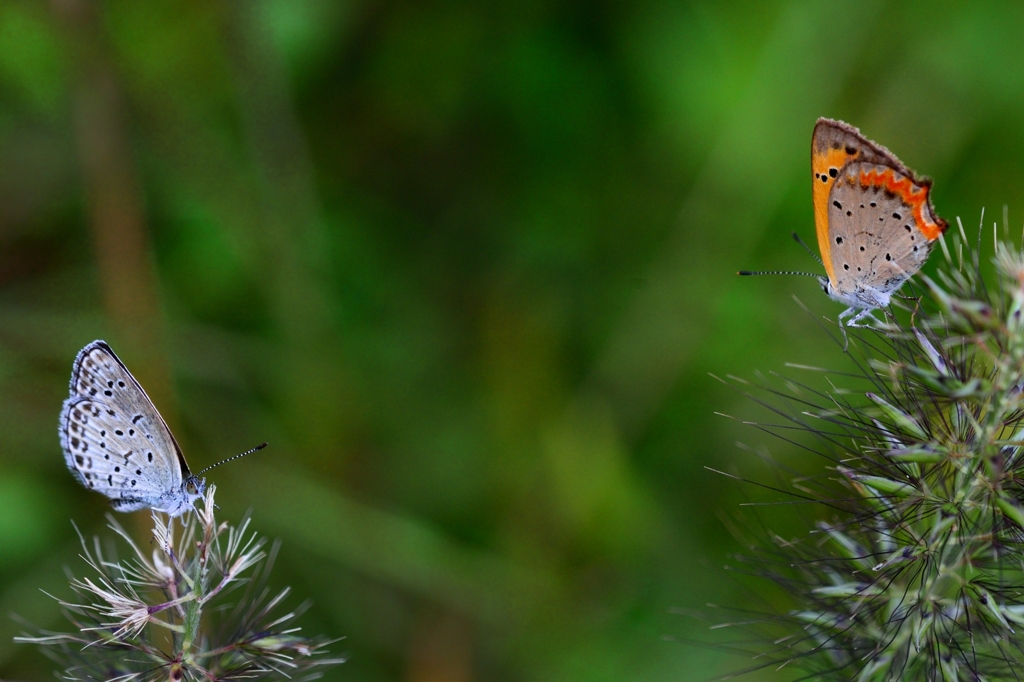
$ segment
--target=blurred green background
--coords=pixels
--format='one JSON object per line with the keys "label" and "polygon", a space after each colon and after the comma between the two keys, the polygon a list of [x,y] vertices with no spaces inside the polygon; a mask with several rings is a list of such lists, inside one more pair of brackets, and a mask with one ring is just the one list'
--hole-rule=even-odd
{"label": "blurred green background", "polygon": [[[676,613],[711,603],[750,605],[753,598],[721,570],[739,544],[726,529],[749,490],[703,469],[709,466],[767,480],[773,475],[738,440],[798,467],[821,467],[799,450],[715,414],[754,415],[754,405],[708,376],[778,370],[787,361],[835,367],[842,356],[814,319],[841,311],[807,278],[736,278],[737,268],[819,269],[788,237],[793,229],[813,243],[809,158],[810,132],[818,115],[846,119],[935,181],[934,202],[941,215],[975,227],[982,208],[1019,226],[1024,215],[1024,58],[1024,5],[1014,2],[547,2],[272,0],[195,1],[0,1],[0,678],[50,679],[52,667],[33,647],[12,644],[14,612],[46,628],[64,627],[58,608],[39,588],[67,597],[64,566],[82,572],[72,519],[87,533],[103,532],[105,500],[81,488],[64,468],[56,422],[75,352],[94,338],[107,339],[155,399],[196,470],[267,439],[271,448],[210,473],[226,519],[252,509],[256,529],[284,541],[275,582],[314,602],[303,620],[307,632],[346,637],[332,649],[351,658],[327,679],[417,682],[487,680],[702,680],[748,664],[749,659],[667,638],[713,641],[705,621]],[[792,679],[787,669],[747,679]],[[147,516],[130,521],[144,534]]]}

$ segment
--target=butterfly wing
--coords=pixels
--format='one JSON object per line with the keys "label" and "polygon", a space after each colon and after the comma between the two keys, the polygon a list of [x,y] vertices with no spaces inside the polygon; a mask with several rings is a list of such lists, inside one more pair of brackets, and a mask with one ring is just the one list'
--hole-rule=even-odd
{"label": "butterfly wing", "polygon": [[179,447],[166,424],[143,389],[106,343],[96,340],[81,350],[74,363],[70,386],[71,397],[65,402],[60,421],[60,436],[68,467],[85,486],[103,493],[114,501],[115,508],[124,511],[154,506],[160,498],[179,491],[189,472]]}
{"label": "butterfly wing", "polygon": [[846,165],[856,160],[885,165],[905,176],[913,178],[913,174],[888,150],[863,136],[858,129],[843,122],[820,117],[816,123],[812,137],[812,156],[813,200],[817,236],[821,256],[831,284],[836,289],[838,282],[832,250],[835,241],[829,240],[830,212],[830,194],[837,178]]}
{"label": "butterfly wing", "polygon": [[835,268],[833,288],[838,295],[859,297],[867,302],[887,300],[889,296],[922,267],[936,240],[946,228],[946,223],[934,213],[929,200],[930,182],[916,180],[912,175],[887,165],[855,161],[847,164],[838,175],[830,192],[827,240],[831,246],[832,263]]}

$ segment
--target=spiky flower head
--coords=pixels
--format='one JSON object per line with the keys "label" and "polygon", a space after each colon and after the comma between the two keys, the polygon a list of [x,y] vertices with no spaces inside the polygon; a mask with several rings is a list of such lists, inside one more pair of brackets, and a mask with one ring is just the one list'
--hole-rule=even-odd
{"label": "spiky flower head", "polygon": [[147,554],[111,516],[108,525],[128,549],[128,556],[120,559],[105,552],[99,538],[82,539],[83,557],[93,575],[70,580],[77,599],[59,600],[76,632],[47,632],[19,637],[15,641],[45,645],[44,650],[64,666],[63,678],[73,680],[155,681],[160,680],[316,679],[323,668],[342,661],[324,657],[326,642],[323,638],[305,638],[293,624],[297,612],[277,613],[288,592],[287,588],[272,597],[266,583],[276,548],[266,551],[266,541],[250,530],[248,517],[238,526],[216,522],[214,501],[215,485],[206,489],[201,506],[175,525],[175,519],[154,511],[152,551]]}
{"label": "spiky flower head", "polygon": [[[1009,242],[995,238],[994,256],[984,258],[968,244],[961,225],[960,235],[942,243],[945,260],[934,279],[920,275],[924,295],[874,329],[851,335],[849,352],[858,369],[854,374],[794,367],[782,381],[771,380],[743,387],[760,401],[789,423],[757,426],[792,441],[794,426],[810,437],[800,442],[820,455],[825,465],[810,475],[790,478],[792,501],[817,505],[816,526],[801,540],[761,537],[744,561],[785,589],[794,607],[782,613],[745,614],[742,620],[770,643],[759,648],[754,668],[791,666],[795,679],[880,681],[887,680],[1018,680],[1024,678],[1024,278],[1024,255]],[[796,374],[809,371],[826,381]]]}

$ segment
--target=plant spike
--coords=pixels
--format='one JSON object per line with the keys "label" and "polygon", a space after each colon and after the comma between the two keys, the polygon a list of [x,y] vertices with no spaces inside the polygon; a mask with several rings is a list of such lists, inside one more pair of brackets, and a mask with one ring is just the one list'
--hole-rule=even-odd
{"label": "plant spike", "polygon": [[985,260],[960,226],[960,235],[952,234],[952,249],[941,243],[945,260],[935,277],[920,276],[925,292],[912,311],[888,316],[876,329],[859,330],[849,350],[862,378],[807,368],[826,382],[820,390],[786,377],[781,387],[772,383],[734,385],[743,392],[764,391],[756,400],[790,423],[753,425],[792,442],[793,427],[806,433],[800,444],[822,455],[817,473],[794,478],[790,494],[794,500],[816,499],[820,512],[816,527],[801,540],[783,540],[764,532],[750,555],[740,558],[789,593],[793,608],[757,619],[746,612],[741,628],[754,629],[765,644],[752,647],[754,669],[787,666],[801,679],[879,682],[894,680],[1024,680],[1024,254],[994,231],[995,253]]}

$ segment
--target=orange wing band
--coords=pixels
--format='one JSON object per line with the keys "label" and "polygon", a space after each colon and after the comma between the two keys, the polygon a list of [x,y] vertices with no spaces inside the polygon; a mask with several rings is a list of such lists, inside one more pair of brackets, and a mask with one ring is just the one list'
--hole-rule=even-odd
{"label": "orange wing band", "polygon": [[[817,235],[820,254],[830,281],[835,282],[835,278],[831,256],[831,244],[829,240],[828,215],[828,196],[835,181],[829,173],[830,168],[839,170],[859,155],[859,150],[850,155],[842,148],[837,149],[829,149],[825,152],[812,152],[813,190],[813,200]],[[825,178],[824,183],[820,178]]]}
{"label": "orange wing band", "polygon": [[916,226],[929,242],[934,241],[942,234],[946,226],[929,220],[925,214],[925,208],[928,204],[928,187],[924,186],[914,190],[914,184],[910,178],[897,179],[892,169],[887,169],[881,172],[874,170],[861,172],[859,176],[860,184],[866,187],[880,187],[900,196],[906,204],[912,208]]}

